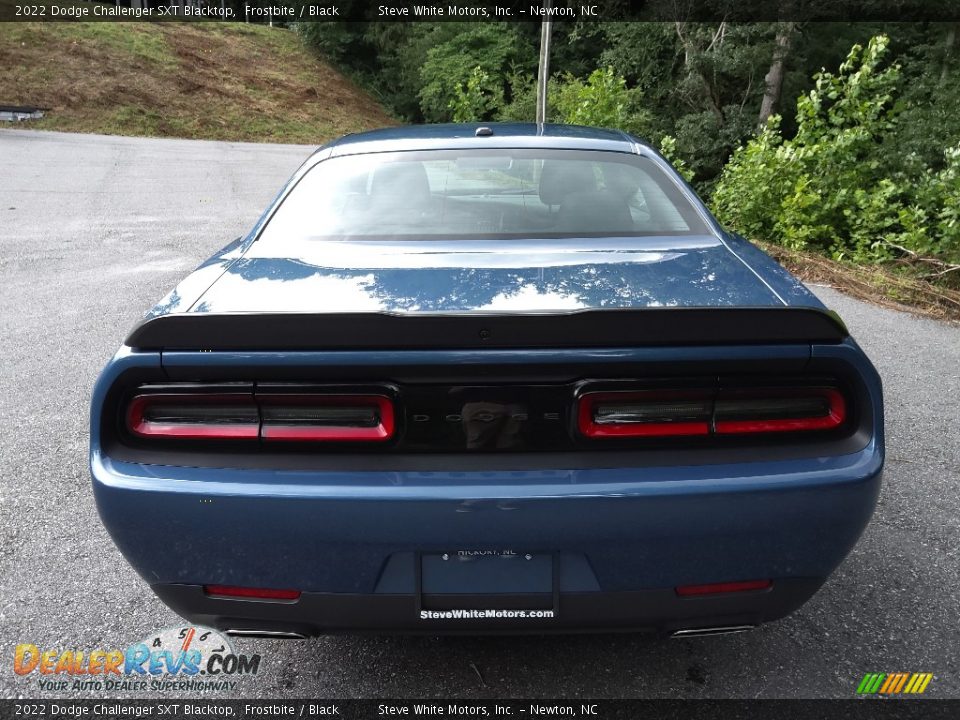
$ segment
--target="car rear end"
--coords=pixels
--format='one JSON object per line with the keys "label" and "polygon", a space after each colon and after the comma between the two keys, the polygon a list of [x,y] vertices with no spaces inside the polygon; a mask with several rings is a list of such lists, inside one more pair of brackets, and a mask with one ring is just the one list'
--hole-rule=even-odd
{"label": "car rear end", "polygon": [[[245,241],[229,247],[188,278],[137,327],[95,385],[91,422],[91,465],[99,513],[118,547],[159,597],[186,619],[235,633],[292,637],[339,632],[543,632],[647,629],[684,635],[737,631],[784,616],[808,600],[848,554],[870,518],[879,490],[883,461],[882,392],[877,373],[839,320],[783,269],[740,238],[724,234],[661,157],[619,136],[530,128],[507,138],[498,126],[492,138],[433,137],[405,149],[378,136],[352,149],[331,148],[301,170]],[[330,203],[321,231],[307,232],[315,197]],[[285,201],[294,185],[311,193]]]}
{"label": "car rear end", "polygon": [[259,352],[122,351],[99,381],[94,402],[92,463],[98,507],[121,551],[166,603],[190,620],[235,632],[310,634],[343,631],[528,631],[654,628],[668,632],[739,628],[782,617],[807,600],[847,554],[870,517],[879,488],[883,444],[880,385],[875,372],[849,337],[838,342],[676,347]]}

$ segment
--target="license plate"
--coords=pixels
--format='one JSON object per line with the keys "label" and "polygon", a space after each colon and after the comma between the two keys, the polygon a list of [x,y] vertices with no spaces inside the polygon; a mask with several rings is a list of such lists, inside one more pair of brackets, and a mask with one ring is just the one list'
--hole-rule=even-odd
{"label": "license plate", "polygon": [[554,557],[551,553],[453,550],[441,553],[423,553],[420,558],[421,566],[420,588],[423,594],[436,595],[507,595],[552,594],[554,586]]}

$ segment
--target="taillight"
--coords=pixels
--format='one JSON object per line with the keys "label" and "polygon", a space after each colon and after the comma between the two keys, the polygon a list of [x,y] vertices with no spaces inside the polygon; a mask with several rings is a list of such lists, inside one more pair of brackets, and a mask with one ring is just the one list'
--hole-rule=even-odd
{"label": "taillight", "polygon": [[706,435],[710,432],[711,398],[694,396],[683,392],[640,391],[636,392],[601,392],[584,394],[579,400],[578,421],[580,432],[588,438]]}
{"label": "taillight", "polygon": [[219,585],[203,585],[204,593],[211,596],[245,599],[282,601],[294,601],[300,598],[301,592],[296,590],[256,588]]}
{"label": "taillight", "polygon": [[843,424],[847,417],[847,404],[840,390],[829,387],[783,387],[765,388],[754,387],[741,389],[701,390],[601,391],[583,393],[578,400],[577,425],[581,435],[589,439],[724,435],[822,431],[835,429]]}
{"label": "taillight", "polygon": [[132,399],[127,408],[127,428],[136,436],[148,438],[193,439],[241,439],[254,440],[258,438],[260,426],[258,409],[250,394],[224,395],[178,393],[139,395]]}
{"label": "taillight", "polygon": [[775,389],[758,394],[756,390],[722,392],[716,399],[714,421],[716,434],[732,434],[829,430],[840,426],[846,418],[846,403],[842,394],[834,388],[799,388],[795,389]]}
{"label": "taillight", "polygon": [[323,394],[319,393],[281,394],[226,393],[222,394],[185,392],[141,394],[129,401],[126,412],[126,424],[130,433],[140,438],[182,440],[248,440],[322,442],[383,442],[391,439],[395,433],[395,417],[392,399],[384,395],[372,394]]}
{"label": "taillight", "polygon": [[269,395],[258,397],[262,414],[261,438],[271,441],[319,441],[342,442],[368,441],[383,442],[393,437],[395,429],[393,403],[388,397],[375,395]]}

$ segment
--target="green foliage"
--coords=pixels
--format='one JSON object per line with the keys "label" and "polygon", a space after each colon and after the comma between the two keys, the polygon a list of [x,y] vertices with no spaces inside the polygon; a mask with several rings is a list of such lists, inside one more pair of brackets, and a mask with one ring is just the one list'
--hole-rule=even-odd
{"label": "green foliage", "polygon": [[682,160],[697,180],[698,191],[706,195],[710,194],[713,183],[733,151],[744,139],[750,137],[756,129],[756,114],[735,105],[724,107],[725,118],[722,123],[713,112],[708,110],[685,114],[677,120],[670,135],[676,138],[676,157]]}
{"label": "green foliage", "polygon": [[[328,22],[298,22],[293,24],[293,30],[299,34],[305,45],[314,50],[326,59],[337,62],[343,62],[349,58],[362,56],[364,24],[355,22],[332,23]],[[340,4],[340,12],[349,12],[357,0],[343,0]]]}
{"label": "green foliage", "polygon": [[677,156],[676,141],[674,137],[668,135],[661,138],[660,145],[660,152],[673,166],[684,179],[688,182],[692,181],[694,174],[683,159]]}
{"label": "green foliage", "polygon": [[425,120],[432,122],[442,122],[451,120],[452,103],[457,102],[457,92],[463,88],[477,68],[488,75],[484,90],[490,101],[487,112],[496,112],[502,108],[507,89],[503,82],[512,68],[521,62],[524,52],[518,32],[512,25],[504,23],[443,23],[447,25],[458,25],[461,31],[429,48],[420,70],[420,109]]}
{"label": "green foliage", "polygon": [[467,122],[487,119],[492,110],[502,105],[502,90],[491,82],[490,75],[479,66],[476,66],[466,82],[454,87],[454,96],[448,105],[452,113],[452,121],[457,122]]}
{"label": "green foliage", "polygon": [[871,39],[866,48],[855,45],[836,74],[823,71],[814,75],[814,88],[797,101],[796,136],[784,140],[780,128],[780,118],[775,115],[755,138],[737,150],[723,172],[711,199],[720,220],[748,236],[776,242],[795,249],[810,248],[830,253],[834,258],[866,262],[886,260],[901,252],[956,258],[960,251],[957,208],[960,204],[960,149],[948,151],[940,171],[919,163],[900,163],[894,170],[884,152],[898,127],[897,115],[901,107],[896,101],[900,72],[899,65],[884,63],[890,40],[882,35]]}
{"label": "green foliage", "polygon": [[[503,121],[526,122],[533,122],[536,116],[536,80],[532,75],[514,70],[508,76],[508,83],[511,99],[504,104],[497,119]],[[552,82],[548,88],[549,93],[548,106],[555,98],[555,88]]]}
{"label": "green foliage", "polygon": [[945,161],[944,148],[955,144],[960,138],[960,58],[960,23],[931,24],[928,28],[918,23],[898,26],[894,40],[904,48],[898,62],[903,66],[901,89],[898,99],[901,109],[898,119],[898,133],[889,135],[885,142],[885,151],[891,170],[898,170],[905,161],[918,168],[925,164],[938,169],[943,167]]}
{"label": "green foliage", "polygon": [[[700,192],[709,196],[722,219],[745,234],[858,261],[877,261],[915,253],[953,259],[958,256],[958,174],[960,133],[960,23],[807,23],[786,28],[784,23],[668,22],[554,24],[548,120],[624,129],[654,142]],[[539,28],[537,23],[371,22],[349,24],[301,24],[296,27],[307,43],[369,85],[399,117],[409,121],[490,120],[533,121],[536,103],[535,82]],[[773,101],[778,112],[758,131],[759,109],[767,88],[765,79],[786,30],[790,41],[783,68],[783,91]]]}
{"label": "green foliage", "polygon": [[625,79],[615,74],[612,67],[594,70],[585,81],[568,74],[561,80],[555,80],[556,86],[552,103],[554,108],[553,116],[563,123],[611,128],[633,131],[646,124],[646,115],[639,107],[639,91],[627,89]]}

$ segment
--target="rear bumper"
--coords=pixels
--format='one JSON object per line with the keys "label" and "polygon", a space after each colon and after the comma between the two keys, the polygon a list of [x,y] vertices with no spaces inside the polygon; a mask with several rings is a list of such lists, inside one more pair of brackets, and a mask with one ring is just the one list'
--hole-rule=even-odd
{"label": "rear bumper", "polygon": [[[680,628],[759,623],[786,615],[806,601],[849,552],[870,518],[880,487],[882,455],[872,443],[855,454],[802,461],[652,468],[494,472],[367,473],[293,472],[184,468],[116,462],[93,455],[94,492],[102,519],[123,554],[168,605],[190,620],[224,629],[285,631],[303,634],[345,631],[459,632]],[[520,607],[554,608],[554,617],[507,622],[502,619],[422,617],[423,599],[416,558],[420,554],[463,550],[547,554],[557,558],[554,601]],[[301,590],[303,594],[295,604],[209,598],[202,593],[205,584]],[[721,597],[679,598],[677,586],[773,578],[773,589]],[[479,602],[452,606],[483,608],[518,607],[494,579]],[[431,598],[438,609],[453,607],[442,598]]]}
{"label": "rear bumper", "polygon": [[[346,469],[330,462],[318,467],[198,467],[121,459],[101,440],[107,423],[100,414],[112,385],[125,371],[153,377],[160,369],[159,354],[123,353],[109,366],[95,389],[91,426],[91,468],[96,502],[103,522],[124,556],[167,604],[190,620],[229,630],[270,630],[308,634],[343,631],[462,632],[531,632],[652,628],[665,630],[758,623],[784,616],[804,603],[844,559],[870,519],[880,488],[883,463],[883,419],[879,378],[858,349],[851,343],[800,349],[800,361],[830,371],[839,363],[862,376],[864,427],[860,448],[776,459],[746,453],[707,462],[679,450],[639,467],[603,467],[603,463],[627,463],[622,455],[603,456],[596,467],[571,467],[551,453],[491,455],[489,463],[466,463],[461,456],[440,456],[425,469]],[[517,597],[517,573],[505,579],[494,569],[468,576],[470,587],[460,587],[457,575],[441,573],[425,585],[419,556],[462,551],[505,553],[551,558],[549,597]],[[346,362],[321,353],[253,359],[242,353],[231,359],[218,358],[212,369],[222,374],[225,361],[270,378],[274,362],[301,378],[314,365]],[[302,596],[293,604],[206,597],[203,584],[298,590]],[[675,587],[758,579],[773,579],[773,588],[722,597],[680,598]],[[421,617],[421,610],[470,609],[551,609],[554,617],[500,618]],[[164,372],[183,380],[176,355],[164,358]],[[189,377],[204,377],[195,356],[184,358]],[[488,353],[446,361],[489,363]],[[749,348],[735,351],[771,358],[773,351]],[[674,362],[677,351],[671,350],[656,362]],[[391,362],[422,362],[393,353]],[[646,357],[654,350],[628,351]]]}
{"label": "rear bumper", "polygon": [[580,632],[649,630],[666,633],[693,630],[706,634],[747,629],[784,616],[799,608],[821,586],[822,578],[791,578],[775,581],[769,589],[726,596],[680,598],[673,589],[624,592],[588,592],[560,593],[548,609],[506,609],[500,606],[539,605],[533,596],[475,597],[465,601],[483,610],[443,609],[443,599],[425,600],[421,595],[394,594],[305,593],[295,602],[270,602],[208,597],[199,585],[155,585],[152,590],[177,613],[197,624],[238,634],[294,637],[341,633],[467,634]]}

